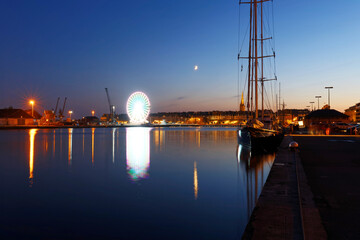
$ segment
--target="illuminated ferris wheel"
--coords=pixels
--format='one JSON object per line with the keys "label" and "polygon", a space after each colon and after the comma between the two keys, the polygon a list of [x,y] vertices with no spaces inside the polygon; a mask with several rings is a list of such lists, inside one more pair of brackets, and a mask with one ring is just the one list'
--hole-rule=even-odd
{"label": "illuminated ferris wheel", "polygon": [[150,111],[150,102],[148,97],[142,92],[135,92],[129,96],[127,103],[127,113],[130,119],[130,122],[136,124],[142,124],[147,122],[147,120],[146,120],[149,115]]}

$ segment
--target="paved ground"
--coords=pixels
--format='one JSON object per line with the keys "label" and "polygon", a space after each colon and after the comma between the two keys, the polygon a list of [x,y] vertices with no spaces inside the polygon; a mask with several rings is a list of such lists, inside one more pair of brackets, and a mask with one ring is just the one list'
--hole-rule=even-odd
{"label": "paved ground", "polygon": [[326,234],[322,225],[318,211],[313,200],[313,196],[309,187],[306,182],[306,178],[302,168],[298,153],[288,149],[288,145],[292,141],[291,137],[287,136],[282,143],[277,154],[275,161],[256,205],[243,235],[243,239],[326,239]]}
{"label": "paved ground", "polygon": [[311,136],[293,136],[294,140],[298,142],[300,146],[300,150],[299,154],[307,179],[309,185],[314,196],[315,203],[320,213],[321,220],[329,239],[360,239],[360,137],[338,136],[323,136],[319,137]]}

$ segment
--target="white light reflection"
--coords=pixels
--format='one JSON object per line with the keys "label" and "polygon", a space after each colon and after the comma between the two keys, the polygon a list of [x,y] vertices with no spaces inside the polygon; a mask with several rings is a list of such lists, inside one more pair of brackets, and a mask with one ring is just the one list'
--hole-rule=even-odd
{"label": "white light reflection", "polygon": [[237,150],[237,159],[238,163],[240,163],[240,159],[242,150],[242,146],[243,145],[239,144]]}
{"label": "white light reflection", "polygon": [[150,134],[151,128],[132,127],[130,128],[126,128],[126,147],[127,169],[128,173],[131,179],[135,181],[149,177],[148,176],[148,171],[150,163]]}

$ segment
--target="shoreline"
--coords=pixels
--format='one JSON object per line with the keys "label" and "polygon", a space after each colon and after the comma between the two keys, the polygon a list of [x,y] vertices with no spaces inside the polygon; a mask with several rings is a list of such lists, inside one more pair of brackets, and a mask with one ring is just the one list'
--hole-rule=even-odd
{"label": "shoreline", "polygon": [[179,128],[183,127],[185,128],[187,127],[192,128],[196,127],[209,128],[236,128],[239,126],[235,125],[194,125],[188,124],[186,125],[105,125],[85,126],[40,126],[36,125],[22,126],[0,126],[0,130],[5,130],[26,129],[60,129],[65,128],[63,129],[74,128],[118,128],[137,127],[141,127],[162,128]]}

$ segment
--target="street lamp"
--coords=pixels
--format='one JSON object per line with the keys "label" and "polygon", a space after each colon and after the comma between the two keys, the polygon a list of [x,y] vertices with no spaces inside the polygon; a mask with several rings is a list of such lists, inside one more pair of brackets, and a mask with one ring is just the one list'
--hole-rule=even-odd
{"label": "street lamp", "polygon": [[334,89],[333,88],[332,86],[328,87],[325,87],[325,89],[328,89],[328,104],[330,110],[330,89]]}
{"label": "street lamp", "polygon": [[32,107],[32,116],[34,119],[34,102],[35,104],[34,100],[30,100],[29,103]]}
{"label": "street lamp", "polygon": [[322,97],[320,96],[316,96],[314,97],[318,99],[318,111],[319,109],[319,99]]}
{"label": "street lamp", "polygon": [[312,112],[314,109],[313,104],[316,102],[309,102],[311,105]]}
{"label": "street lamp", "polygon": [[94,116],[95,112],[93,109],[91,112],[92,116]]}
{"label": "street lamp", "polygon": [[69,113],[70,117],[70,122],[71,120],[71,116],[73,112],[71,109],[68,113]]}

